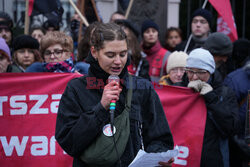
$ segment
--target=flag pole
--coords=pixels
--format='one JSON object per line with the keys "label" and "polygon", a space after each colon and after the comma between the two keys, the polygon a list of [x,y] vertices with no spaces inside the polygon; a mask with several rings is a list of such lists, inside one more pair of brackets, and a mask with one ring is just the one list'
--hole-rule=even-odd
{"label": "flag pole", "polygon": [[[188,39],[187,43],[185,47],[184,52],[187,53],[187,50],[190,44],[191,40],[193,36],[192,33],[191,33]],[[202,6],[202,9],[204,9],[208,1],[209,0],[205,0]]]}
{"label": "flag pole", "polygon": [[[82,32],[82,20],[80,20],[80,24],[78,32],[78,45],[80,43]],[[85,4],[85,0],[80,0],[79,6],[78,7],[80,8],[80,12],[82,13],[86,13],[84,12]]]}
{"label": "flag pole", "polygon": [[95,13],[98,21],[101,22],[101,20],[97,10],[96,4],[94,0],[91,0],[92,5]]}
{"label": "flag pole", "polygon": [[129,5],[126,11],[125,18],[126,19],[128,19],[129,14],[133,3],[134,1],[135,0],[130,0]]}
{"label": "flag pole", "polygon": [[88,21],[86,19],[81,13],[72,0],[69,0],[70,3],[75,10],[82,20],[86,27],[90,26],[89,25]]}
{"label": "flag pole", "polygon": [[29,27],[30,19],[28,14],[29,8],[29,0],[26,0],[26,4],[25,19],[25,25],[24,34],[28,35],[29,33]]}

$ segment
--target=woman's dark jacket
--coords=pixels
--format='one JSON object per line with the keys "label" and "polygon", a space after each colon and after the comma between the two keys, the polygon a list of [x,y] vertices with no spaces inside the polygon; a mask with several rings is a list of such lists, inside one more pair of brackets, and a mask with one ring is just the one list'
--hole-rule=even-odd
{"label": "woman's dark jacket", "polygon": [[[239,129],[239,122],[238,109],[236,97],[232,90],[228,87],[222,85],[222,78],[217,70],[211,77],[209,84],[213,87],[213,91],[208,93],[203,96],[204,98],[207,110],[207,118],[205,126],[205,132],[203,142],[201,161],[201,167],[224,167],[223,161],[222,154],[226,155],[225,154],[227,150],[222,150],[221,144],[223,144],[222,141],[235,134],[236,134]],[[184,77],[184,81],[176,85],[183,86],[187,86],[188,82],[185,74]]]}
{"label": "woman's dark jacket", "polygon": [[[103,126],[109,123],[109,111],[104,109],[100,102],[101,100],[103,89],[99,87],[94,88],[93,86],[101,83],[101,81],[106,82],[108,75],[100,69],[96,63],[90,62],[91,64],[88,75],[71,80],[68,84],[62,96],[59,107],[56,125],[56,132],[55,136],[57,141],[64,150],[70,155],[74,157],[73,166],[89,166],[79,159],[79,157],[83,152],[95,139],[102,131]],[[124,153],[121,158],[122,166],[128,166],[135,157],[138,151],[141,147],[141,140],[139,132],[140,125],[142,122],[142,129],[143,143],[147,152],[159,152],[166,151],[173,148],[173,141],[171,133],[159,98],[150,82],[144,79],[133,76],[133,89],[132,104],[130,113],[130,136]],[[115,116],[119,115],[125,107],[125,102],[128,86],[127,87],[128,77],[126,66],[124,69],[120,77],[124,82],[122,85],[123,88],[118,101],[116,103]],[[92,57],[90,61],[94,61]],[[117,164],[113,166],[118,166]]]}

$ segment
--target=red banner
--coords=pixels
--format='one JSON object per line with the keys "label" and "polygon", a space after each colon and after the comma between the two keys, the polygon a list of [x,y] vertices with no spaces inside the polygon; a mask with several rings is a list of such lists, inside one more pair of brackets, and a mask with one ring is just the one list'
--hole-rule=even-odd
{"label": "red banner", "polygon": [[[2,73],[0,76],[0,120],[1,124],[0,131],[0,166],[6,167],[19,166],[31,167],[35,166],[41,167],[45,166],[62,167],[72,166],[72,158],[65,153],[56,142],[54,138],[56,117],[59,101],[68,81],[81,75],[64,73]],[[175,144],[179,146],[180,151],[178,157],[175,159],[174,166],[190,166],[194,167],[199,166],[201,153],[204,130],[206,118],[206,108],[203,100],[199,94],[195,93],[190,89],[177,87],[155,85],[155,88],[162,102],[173,136]]]}
{"label": "red banner", "polygon": [[1,124],[0,131],[0,166],[7,167],[17,166],[34,167],[41,167],[45,166],[62,167],[72,166],[73,159],[64,152],[57,143],[54,136],[56,117],[59,101],[68,81],[76,77],[81,76],[76,74],[62,73],[36,73],[2,73],[0,76],[0,120]]}
{"label": "red banner", "polygon": [[229,36],[232,41],[234,41],[238,39],[238,37],[235,23],[234,19],[230,2],[230,0],[209,0],[209,1],[211,4],[216,10],[218,14],[217,25],[217,31],[220,32],[221,32]]}
{"label": "red banner", "polygon": [[174,140],[175,148],[177,144],[179,148],[179,154],[175,159],[173,167],[184,167],[182,166],[198,167],[200,166],[200,162],[203,140],[204,133],[205,129],[206,115],[206,107],[203,99],[198,93],[194,93],[191,89],[182,87],[162,86],[162,88],[156,89],[162,103]]}

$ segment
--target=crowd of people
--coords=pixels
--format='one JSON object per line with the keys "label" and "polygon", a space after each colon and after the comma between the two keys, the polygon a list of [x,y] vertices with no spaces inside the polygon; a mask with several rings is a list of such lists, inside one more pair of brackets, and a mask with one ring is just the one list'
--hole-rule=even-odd
{"label": "crowd of people", "polygon": [[[56,72],[79,73],[85,75],[69,82],[62,97],[58,111],[56,130],[56,139],[63,149],[70,155],[74,157],[74,166],[86,166],[91,164],[87,156],[87,147],[95,140],[109,120],[109,105],[111,100],[117,100],[115,118],[121,115],[131,114],[127,119],[129,124],[123,128],[128,130],[128,134],[124,134],[126,142],[123,152],[118,159],[103,165],[127,166],[134,158],[140,148],[144,147],[147,152],[159,152],[173,149],[173,139],[159,99],[150,81],[165,85],[189,87],[204,97],[207,110],[207,116],[205,127],[200,166],[237,167],[244,167],[250,158],[250,149],[246,142],[247,135],[245,131],[246,123],[247,101],[250,89],[250,41],[246,39],[239,39],[233,42],[227,35],[219,32],[211,32],[212,13],[205,9],[198,9],[193,12],[191,19],[191,38],[189,42],[183,40],[181,28],[175,27],[166,28],[165,39],[162,45],[159,39],[159,26],[152,20],[148,19],[144,20],[139,29],[120,12],[115,12],[110,18],[110,23],[94,22],[84,29],[81,40],[77,46],[74,33],[60,31],[60,26],[48,20],[43,26],[32,27],[29,35],[13,36],[13,22],[10,16],[4,12],[0,12],[0,73],[10,72],[14,73],[27,72]],[[94,77],[107,83],[109,75],[117,75],[123,80],[122,87],[115,81],[110,82],[101,89],[90,90],[86,88],[88,83],[86,77]],[[146,85],[147,89],[134,89],[130,91],[130,79],[133,84]],[[171,166],[173,159],[167,162],[158,162],[162,166]],[[75,18],[71,28],[76,29],[77,19]]]}

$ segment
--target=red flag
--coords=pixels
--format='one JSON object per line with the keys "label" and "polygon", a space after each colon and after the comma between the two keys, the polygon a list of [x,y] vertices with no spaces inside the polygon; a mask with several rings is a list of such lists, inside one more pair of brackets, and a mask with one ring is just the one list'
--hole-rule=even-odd
{"label": "red flag", "polygon": [[44,14],[59,10],[61,6],[61,4],[59,0],[29,0],[29,10],[28,12],[29,16],[33,15]]}
{"label": "red flag", "polygon": [[237,30],[236,31],[236,26],[232,12],[231,3],[230,5],[230,0],[209,0],[209,1],[211,4],[216,10],[218,14],[217,25],[217,31],[220,32],[221,32],[229,36],[232,41],[234,41],[238,39]]}
{"label": "red flag", "polygon": [[206,118],[206,107],[203,99],[198,93],[194,93],[190,88],[180,87],[167,86],[163,86],[156,89],[156,90],[162,103],[170,128],[174,140],[175,146],[178,145],[179,149],[179,154],[175,159],[173,167],[179,167],[188,166],[195,167],[200,166],[200,162],[204,135]]}

